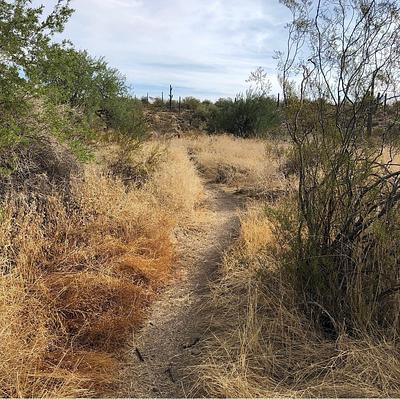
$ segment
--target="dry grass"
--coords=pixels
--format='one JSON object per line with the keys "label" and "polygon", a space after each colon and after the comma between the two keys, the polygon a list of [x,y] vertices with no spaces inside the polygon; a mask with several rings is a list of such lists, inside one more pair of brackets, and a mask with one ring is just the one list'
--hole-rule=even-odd
{"label": "dry grass", "polygon": [[256,255],[261,250],[266,247],[267,244],[273,242],[273,238],[272,223],[265,217],[264,208],[260,203],[253,203],[247,207],[246,211],[242,212],[240,216],[241,229],[240,230],[240,240],[245,250],[248,255]]}
{"label": "dry grass", "polygon": [[295,300],[296,296],[291,287],[280,273],[279,263],[271,256],[271,249],[275,244],[270,232],[270,224],[261,207],[253,206],[246,215],[242,215],[241,240],[225,258],[223,279],[215,285],[210,300],[210,311],[214,337],[203,348],[204,355],[203,364],[198,370],[200,374],[199,384],[210,397],[290,397],[297,396],[342,397],[377,397],[400,396],[400,362],[397,343],[368,338],[356,339],[342,334],[336,341],[327,339],[304,317]]}
{"label": "dry grass", "polygon": [[169,210],[171,215],[179,222],[186,222],[188,218],[193,217],[198,204],[202,202],[204,195],[203,184],[193,163],[188,157],[187,150],[180,141],[172,141],[169,146],[166,157],[152,177],[149,183],[149,189],[163,206]]}
{"label": "dry grass", "polygon": [[267,192],[283,190],[285,182],[279,170],[279,165],[286,150],[286,144],[277,142],[271,143],[264,141],[253,139],[242,139],[226,135],[211,136],[200,135],[180,140],[188,149],[190,153],[198,165],[200,170],[207,179],[214,182],[226,184],[249,193],[261,194]]}
{"label": "dry grass", "polygon": [[180,140],[167,140],[155,139],[138,145],[135,141],[130,145],[131,150],[123,143],[113,145],[101,148],[96,152],[101,165],[107,164],[114,174],[130,187],[140,188],[152,195],[174,221],[185,223],[194,216],[194,212],[204,198],[204,190],[202,181],[193,162],[189,159],[187,149]]}
{"label": "dry grass", "polygon": [[382,154],[380,161],[384,161],[383,162],[388,164],[391,169],[391,170],[396,171],[400,169],[400,152],[398,147],[390,146],[391,147],[388,146],[383,149]]}
{"label": "dry grass", "polygon": [[[2,270],[0,277],[0,351],[2,358],[0,369],[0,396],[13,397],[65,397],[88,396],[111,392],[118,378],[119,350],[124,347],[132,332],[140,326],[145,316],[146,308],[169,277],[175,256],[171,237],[179,218],[180,223],[192,213],[201,197],[202,187],[193,167],[181,148],[170,148],[160,157],[142,184],[128,186],[123,179],[112,177],[103,166],[89,165],[82,174],[71,179],[67,197],[57,187],[45,193],[10,192],[0,208],[0,266]],[[142,155],[144,165],[154,151],[146,150]]]}

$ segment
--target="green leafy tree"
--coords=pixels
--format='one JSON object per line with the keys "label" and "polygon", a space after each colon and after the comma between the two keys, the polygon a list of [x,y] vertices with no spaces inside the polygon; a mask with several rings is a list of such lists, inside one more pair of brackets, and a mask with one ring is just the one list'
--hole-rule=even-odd
{"label": "green leafy tree", "polygon": [[105,102],[118,96],[123,96],[126,92],[126,87],[125,80],[116,69],[110,68],[105,60],[102,58],[97,59],[90,56],[87,51],[79,51],[73,48],[70,43],[66,42],[62,44],[56,44],[44,50],[44,53],[39,62],[29,73],[30,78],[43,88],[45,93],[51,97],[55,103],[66,104],[75,108],[80,108],[85,111],[87,115],[91,115],[100,110]]}
{"label": "green leafy tree", "polygon": [[4,106],[14,103],[15,98],[24,94],[28,94],[32,91],[32,87],[26,79],[27,68],[32,69],[38,61],[38,57],[43,54],[50,44],[52,36],[56,33],[62,32],[65,24],[73,11],[69,6],[69,0],[59,0],[55,7],[48,16],[44,16],[45,6],[34,8],[30,6],[31,1],[25,0],[17,0],[12,2],[4,1],[0,1],[0,75],[1,105]]}
{"label": "green leafy tree", "polygon": [[95,126],[97,122],[102,121],[106,128],[114,129],[138,137],[145,133],[141,106],[129,96],[125,77],[116,68],[111,68],[103,58],[95,58],[89,55],[87,51],[76,50],[68,41],[61,44],[56,44],[46,49],[38,64],[31,70],[29,75],[32,81],[36,82],[42,89],[43,94],[47,96],[56,104],[64,104],[80,110],[91,125]]}
{"label": "green leafy tree", "polygon": [[30,0],[16,0],[11,2],[2,0],[0,4],[0,144],[13,142],[17,139],[21,130],[20,122],[21,116],[28,106],[28,99],[36,94],[36,86],[27,77],[27,71],[33,69],[38,62],[39,58],[49,46],[53,35],[63,31],[64,26],[73,11],[69,6],[69,0],[59,0],[54,8],[46,15],[44,6],[32,7]]}

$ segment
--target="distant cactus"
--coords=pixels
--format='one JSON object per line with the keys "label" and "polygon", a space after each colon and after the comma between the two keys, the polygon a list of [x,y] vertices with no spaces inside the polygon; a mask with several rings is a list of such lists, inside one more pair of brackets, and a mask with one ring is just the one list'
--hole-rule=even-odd
{"label": "distant cactus", "polygon": [[172,102],[173,96],[172,92],[173,90],[172,85],[170,85],[170,89],[169,100],[169,107],[171,111],[172,109]]}

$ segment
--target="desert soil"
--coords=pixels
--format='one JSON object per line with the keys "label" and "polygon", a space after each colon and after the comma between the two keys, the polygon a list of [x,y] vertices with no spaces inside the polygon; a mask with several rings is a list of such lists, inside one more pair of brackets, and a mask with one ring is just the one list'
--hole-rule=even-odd
{"label": "desert soil", "polygon": [[127,376],[129,384],[124,383],[125,389],[121,394],[126,397],[187,397],[202,396],[202,392],[196,386],[191,368],[200,362],[201,344],[210,334],[207,328],[207,316],[202,309],[212,281],[217,280],[223,255],[233,242],[239,230],[239,221],[237,211],[241,206],[242,199],[232,191],[220,185],[209,183],[205,185],[207,199],[201,207],[205,221],[197,226],[177,232],[178,257],[179,261],[175,276],[151,308],[150,315],[143,329],[134,336],[130,354],[131,362]]}

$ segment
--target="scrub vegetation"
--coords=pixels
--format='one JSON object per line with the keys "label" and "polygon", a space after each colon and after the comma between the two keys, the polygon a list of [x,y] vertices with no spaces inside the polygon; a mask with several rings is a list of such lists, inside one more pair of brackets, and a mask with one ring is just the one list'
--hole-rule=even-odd
{"label": "scrub vegetation", "polygon": [[171,109],[161,101],[135,100],[124,76],[104,59],[93,57],[67,41],[60,43],[54,39],[73,13],[68,0],[59,0],[54,8],[34,7],[29,0],[0,1],[0,371],[0,397],[208,396],[213,397],[384,397],[400,395],[400,368],[399,345],[400,322],[399,215],[400,185],[398,74],[400,63],[400,11],[397,1],[282,1],[294,18],[288,26],[287,53],[278,54],[283,99],[269,97],[269,85],[261,67],[249,76],[250,90],[234,98],[210,102],[188,97]]}

